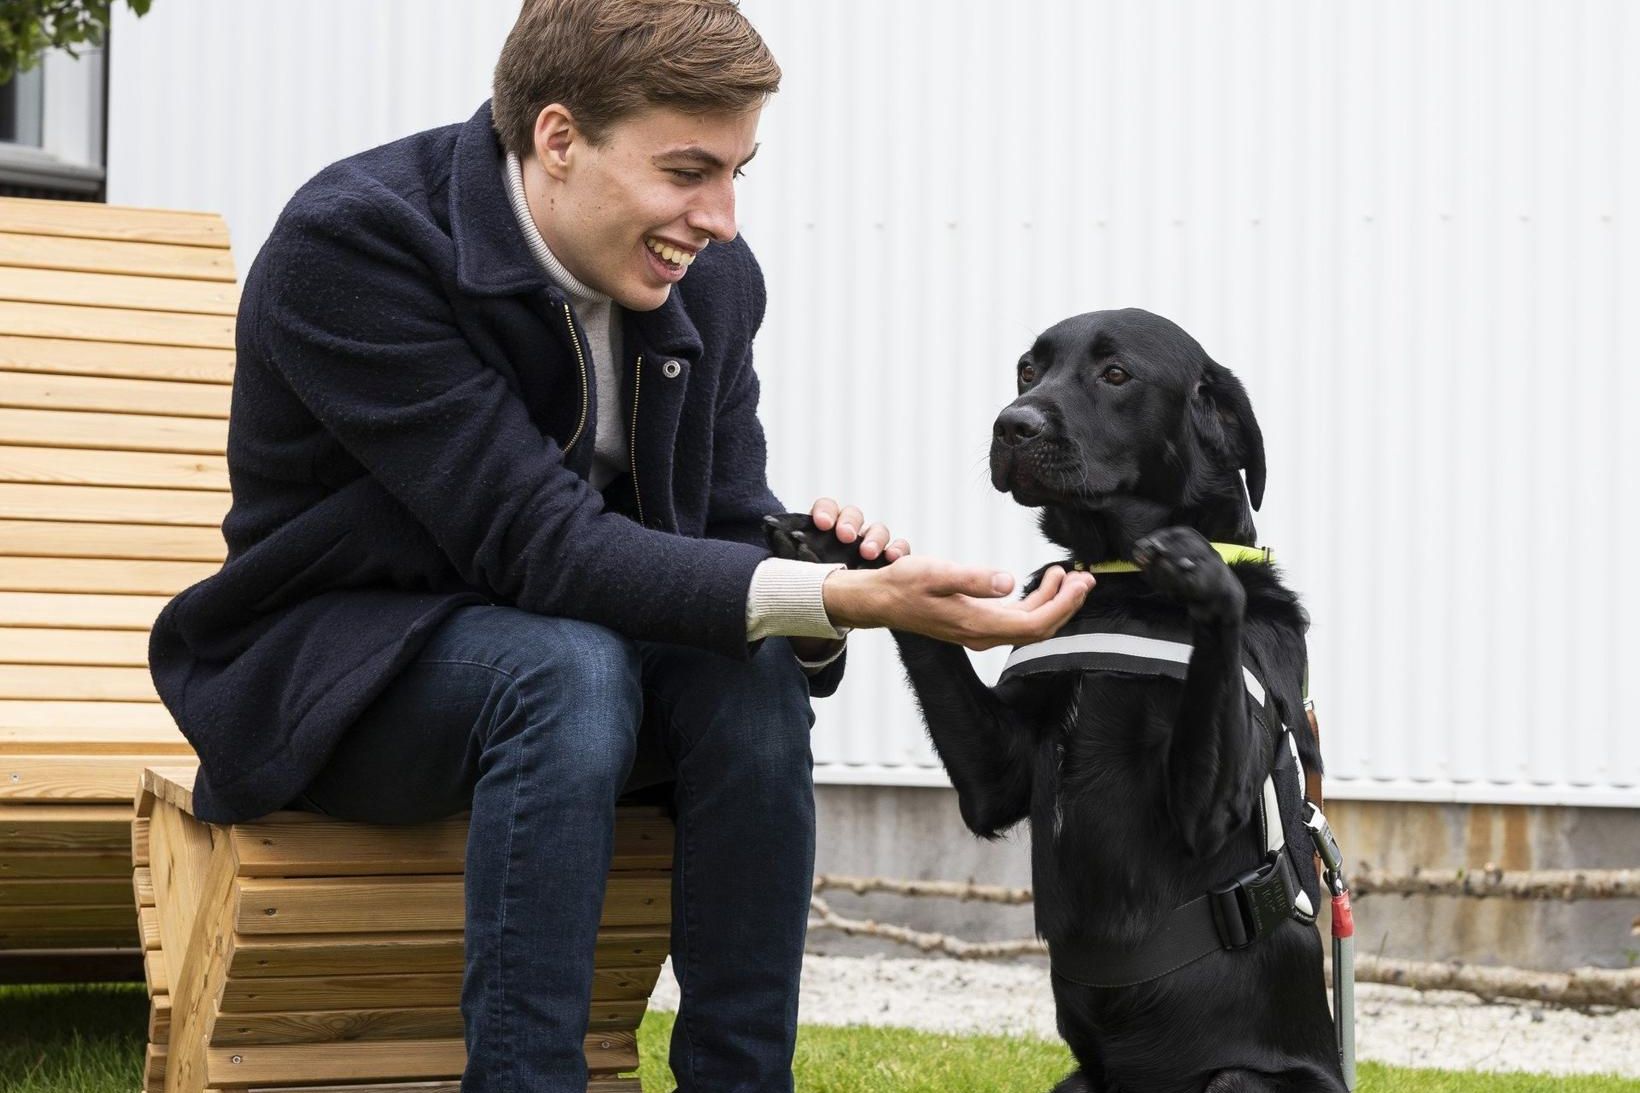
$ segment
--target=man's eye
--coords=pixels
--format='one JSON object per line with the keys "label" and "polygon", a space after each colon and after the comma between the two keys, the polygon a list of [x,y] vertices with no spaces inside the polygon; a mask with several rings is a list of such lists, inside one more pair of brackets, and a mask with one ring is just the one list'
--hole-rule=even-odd
{"label": "man's eye", "polygon": [[670,173],[681,181],[698,182],[702,180],[703,175],[699,170],[683,169],[669,169]]}
{"label": "man's eye", "polygon": [[1101,378],[1106,382],[1114,386],[1119,386],[1125,383],[1131,378],[1130,374],[1118,366],[1110,365],[1101,374]]}
{"label": "man's eye", "polygon": [[1028,363],[1020,363],[1018,370],[1018,376],[1020,384],[1029,384],[1035,382],[1037,376],[1037,372],[1034,366]]}

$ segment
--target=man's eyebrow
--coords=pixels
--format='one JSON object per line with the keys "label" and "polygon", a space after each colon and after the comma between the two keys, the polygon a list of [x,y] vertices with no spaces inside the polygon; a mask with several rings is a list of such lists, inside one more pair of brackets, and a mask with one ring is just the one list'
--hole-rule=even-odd
{"label": "man's eyebrow", "polygon": [[[680,148],[672,149],[653,157],[652,162],[657,163],[663,160],[676,161],[680,160],[715,169],[721,169],[725,167],[724,161],[713,153],[697,145],[691,145]],[[737,167],[743,167],[755,157],[761,144],[754,146],[752,152]]]}

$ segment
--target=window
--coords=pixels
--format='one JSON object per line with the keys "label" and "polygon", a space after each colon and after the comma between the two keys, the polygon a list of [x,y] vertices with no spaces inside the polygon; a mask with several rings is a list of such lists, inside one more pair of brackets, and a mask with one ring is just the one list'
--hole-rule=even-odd
{"label": "window", "polygon": [[101,201],[104,193],[103,133],[106,54],[103,49],[83,49],[78,59],[58,50],[46,55],[34,69],[17,74],[10,82],[0,86],[0,195]]}

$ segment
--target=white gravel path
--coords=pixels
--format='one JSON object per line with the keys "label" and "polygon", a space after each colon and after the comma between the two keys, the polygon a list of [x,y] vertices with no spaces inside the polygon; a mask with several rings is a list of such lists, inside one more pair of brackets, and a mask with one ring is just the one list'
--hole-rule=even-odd
{"label": "white gravel path", "polygon": [[[1402,988],[1363,984],[1357,988],[1358,1057],[1399,1065],[1470,1070],[1563,1073],[1612,1073],[1640,1078],[1640,1010],[1590,1014],[1531,1004],[1486,1004],[1468,995],[1445,992],[1422,993]],[[998,1033],[1055,1037],[1053,1006],[1045,969],[1022,964],[810,955],[805,961],[800,1019],[804,1023],[889,1025],[934,1031]],[[653,997],[656,1008],[672,1010],[677,1006],[677,987],[668,964]]]}

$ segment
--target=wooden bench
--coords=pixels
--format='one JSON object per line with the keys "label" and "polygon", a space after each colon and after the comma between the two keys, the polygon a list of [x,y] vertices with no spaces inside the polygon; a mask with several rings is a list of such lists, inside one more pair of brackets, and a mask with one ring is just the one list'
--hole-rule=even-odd
{"label": "wooden bench", "polygon": [[[367,1089],[456,1093],[465,1058],[459,991],[463,958],[463,872],[468,820],[463,816],[428,824],[385,826],[344,823],[302,812],[278,812],[256,822],[224,826],[202,823],[191,815],[192,768],[147,770],[131,829],[136,889],[153,992],[144,1088],[149,1092],[314,1087],[308,1093]],[[622,806],[617,823],[615,850],[597,948],[591,1022],[585,1046],[594,1092],[639,1091],[638,1079],[618,1076],[637,1067],[636,1030],[668,950],[673,825],[659,806]]]}
{"label": "wooden bench", "polygon": [[215,570],[225,552],[218,527],[228,505],[225,444],[238,294],[224,222],[215,215],[0,198],[0,982],[111,978],[140,973],[138,929],[130,904],[129,824],[141,772],[150,762],[185,762],[192,753],[155,695],[146,667],[147,629],[167,597]]}

